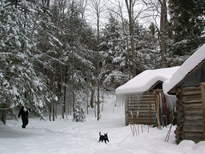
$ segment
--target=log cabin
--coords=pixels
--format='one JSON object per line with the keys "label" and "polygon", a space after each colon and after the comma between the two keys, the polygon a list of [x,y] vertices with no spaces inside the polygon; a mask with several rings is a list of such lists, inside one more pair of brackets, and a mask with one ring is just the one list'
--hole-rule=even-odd
{"label": "log cabin", "polygon": [[176,116],[177,126],[175,131],[176,141],[178,144],[183,140],[191,140],[197,142],[205,140],[205,44],[197,50],[194,54],[189,57],[173,75],[168,81],[164,83],[163,88],[164,92],[172,95],[176,95],[177,99],[176,104]]}
{"label": "log cabin", "polygon": [[162,90],[162,86],[163,82],[169,79],[172,75],[179,67],[170,67],[172,68],[167,68],[151,70],[147,70],[139,74],[135,77],[127,82],[116,89],[117,101],[120,100],[117,98],[124,98],[125,108],[125,123],[126,125],[131,124],[138,124],[155,125],[160,126],[161,124],[165,125],[168,123],[169,119],[169,108],[170,106],[166,100],[166,98]]}

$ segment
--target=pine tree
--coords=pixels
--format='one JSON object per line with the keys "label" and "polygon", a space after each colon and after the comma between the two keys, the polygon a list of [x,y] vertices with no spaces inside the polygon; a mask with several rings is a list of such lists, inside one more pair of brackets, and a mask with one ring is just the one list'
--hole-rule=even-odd
{"label": "pine tree", "polygon": [[124,38],[122,31],[121,26],[118,20],[111,14],[109,19],[108,22],[103,30],[103,35],[101,40],[100,49],[101,50],[102,50],[101,54],[103,58],[103,68],[101,74],[100,73],[101,81],[105,88],[110,90],[114,89],[124,82],[128,79],[128,75],[125,74],[129,72],[128,71],[125,67],[126,67],[126,49],[125,51],[126,45],[126,40],[122,38]]}
{"label": "pine tree", "polygon": [[205,24],[204,17],[205,5],[205,1],[201,0],[188,0],[190,1],[184,0],[170,0],[169,3],[170,12],[171,16],[171,21],[173,32],[173,43],[171,49],[172,50],[174,54],[179,55],[189,54],[199,46],[203,43],[205,42],[205,39],[203,35],[205,28],[204,30]]}
{"label": "pine tree", "polygon": [[32,5],[29,3],[23,1],[18,3],[20,6],[16,8],[15,5],[8,5],[2,2],[0,8],[0,30],[1,28],[0,37],[0,52],[1,56],[0,61],[0,90],[0,95],[2,102],[14,107],[20,104],[28,106],[33,111],[39,113],[42,108],[51,100],[54,95],[50,94],[44,81],[44,80],[35,69],[35,61],[39,58],[36,57],[37,49],[35,39],[33,39],[33,12],[30,11]]}

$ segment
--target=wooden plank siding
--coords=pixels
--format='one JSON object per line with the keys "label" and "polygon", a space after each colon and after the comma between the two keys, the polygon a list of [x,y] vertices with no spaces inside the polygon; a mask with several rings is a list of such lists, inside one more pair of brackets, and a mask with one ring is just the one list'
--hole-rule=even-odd
{"label": "wooden plank siding", "polygon": [[135,94],[127,96],[126,103],[125,112],[126,121],[126,125],[131,124],[146,124],[150,125],[156,123],[156,105],[155,107],[156,101],[156,95],[152,92],[147,92],[144,94],[140,94],[142,95]]}
{"label": "wooden plank siding", "polygon": [[178,143],[182,140],[186,139],[188,140],[192,140],[196,142],[198,142],[205,139],[204,132],[204,122],[205,124],[204,117],[204,113],[205,109],[203,108],[205,101],[204,91],[202,90],[200,86],[196,87],[192,87],[180,88],[177,91],[177,120],[176,139],[177,143]]}

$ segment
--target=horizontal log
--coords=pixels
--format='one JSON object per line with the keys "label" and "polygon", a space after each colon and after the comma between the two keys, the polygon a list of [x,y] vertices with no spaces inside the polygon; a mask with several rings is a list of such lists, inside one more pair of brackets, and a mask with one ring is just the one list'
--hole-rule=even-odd
{"label": "horizontal log", "polygon": [[148,93],[150,94],[144,94],[140,96],[147,97],[155,97],[155,94],[153,93]]}
{"label": "horizontal log", "polygon": [[154,115],[138,115],[140,116],[134,115],[127,115],[127,117],[132,118],[143,118],[148,119],[157,117]]}
{"label": "horizontal log", "polygon": [[203,109],[201,108],[184,108],[184,113],[193,112],[199,112]]}
{"label": "horizontal log", "polygon": [[153,114],[148,115],[147,113],[147,115],[143,114],[144,115],[140,114],[142,115],[134,115],[128,114],[127,117],[130,118],[143,118],[148,119],[157,117]]}
{"label": "horizontal log", "polygon": [[131,94],[133,95],[128,95],[129,98],[143,98],[143,97],[147,98],[151,97],[155,97],[155,95],[153,94],[141,94],[143,95],[135,94]]}
{"label": "horizontal log", "polygon": [[183,100],[183,104],[201,104],[202,102],[203,101],[199,98],[200,99],[194,98],[190,99],[192,100]]}
{"label": "horizontal log", "polygon": [[144,105],[140,104],[135,104],[131,103],[133,104],[128,104],[128,107],[139,107],[137,108],[142,107],[154,108],[155,106],[155,104],[142,104]]}
{"label": "horizontal log", "polygon": [[193,122],[193,123],[197,121],[201,121],[202,122],[203,121],[203,117],[199,115],[195,116],[191,115],[193,116],[190,115],[190,116],[185,115],[184,117],[186,122],[186,120],[190,121],[189,120]]}
{"label": "horizontal log", "polygon": [[145,111],[145,109],[148,113],[150,111],[155,111],[155,109],[154,108],[146,107],[128,107],[128,112],[130,110],[135,111],[135,110],[140,112],[141,111]]}
{"label": "horizontal log", "polygon": [[146,106],[141,106],[133,105],[129,105],[126,107],[135,109],[138,108],[143,108],[154,109],[156,107],[154,106],[150,106],[152,105]]}
{"label": "horizontal log", "polygon": [[[186,133],[192,133],[193,135],[192,136],[195,136],[195,133],[201,133],[200,137],[201,136],[203,136],[203,130],[199,129],[201,130],[197,129],[191,129],[193,130],[184,129],[184,133],[186,137]],[[188,135],[190,136],[192,135]]]}
{"label": "horizontal log", "polygon": [[184,110],[198,110],[198,111],[202,110],[202,104],[184,104]]}
{"label": "horizontal log", "polygon": [[154,110],[141,110],[131,109],[126,111],[129,113],[133,113],[131,114],[138,113],[156,113],[156,111]]}
{"label": "horizontal log", "polygon": [[187,111],[189,110],[184,110],[184,114],[188,116],[191,115],[192,116],[196,115],[200,115],[200,117],[203,113],[202,110],[195,110]]}
{"label": "horizontal log", "polygon": [[154,118],[146,119],[140,118],[142,119],[137,118],[139,119],[132,118],[128,118],[128,121],[147,121],[145,122],[149,121],[147,122],[156,121]]}
{"label": "horizontal log", "polygon": [[190,116],[185,116],[184,119],[184,123],[193,124],[198,124],[203,123],[203,119],[202,116],[197,116],[199,115],[195,116],[192,117]]}
{"label": "horizontal log", "polygon": [[133,106],[129,106],[127,107],[128,111],[136,111],[134,112],[140,111],[144,111],[148,112],[151,111],[155,111],[155,108],[153,107],[139,107]]}
{"label": "horizontal log", "polygon": [[146,95],[142,94],[143,95],[139,95],[135,94],[137,95],[128,95],[128,98],[134,99],[132,98],[136,99],[140,98],[138,99],[145,98],[155,98],[155,95],[154,94],[150,95]]}
{"label": "horizontal log", "polygon": [[192,96],[197,95],[201,95],[201,91],[183,91],[182,94],[182,96],[189,96],[187,95]]}
{"label": "horizontal log", "polygon": [[197,103],[195,104],[184,104],[183,106],[187,108],[192,107],[190,108],[194,107],[193,108],[197,107],[198,109],[198,107],[202,108],[202,103]]}
{"label": "horizontal log", "polygon": [[157,97],[154,95],[147,96],[143,95],[141,96],[128,96],[128,99],[135,99],[139,100],[144,99],[155,99]]}
{"label": "horizontal log", "polygon": [[142,107],[149,108],[155,108],[155,104],[142,104],[144,105],[138,104],[140,105],[136,104],[128,104],[128,107],[134,107],[135,109],[135,107],[139,108],[141,107],[144,108]]}
{"label": "horizontal log", "polygon": [[142,112],[138,114],[136,112],[134,113],[130,114],[132,113],[128,113],[128,116],[138,117],[141,116],[146,116],[144,117],[149,116],[153,116],[157,115],[153,112],[154,113],[149,113],[145,112],[147,113],[143,112]]}
{"label": "horizontal log", "polygon": [[151,118],[149,117],[156,117],[156,114],[154,113],[143,113],[145,112],[141,113],[143,112],[139,113],[137,116],[137,114],[133,114],[129,113],[127,115],[128,117],[132,117],[136,118],[143,117],[147,118],[147,117]]}
{"label": "horizontal log", "polygon": [[184,139],[196,141],[194,142],[198,142],[203,140],[203,133],[197,132],[194,133],[190,132],[185,132],[184,135]]}
{"label": "horizontal log", "polygon": [[155,105],[155,102],[157,101],[128,101],[130,102],[125,102],[129,105],[141,104],[150,105]]}
{"label": "horizontal log", "polygon": [[133,105],[138,104],[151,105],[155,105],[155,102],[157,101],[130,101],[129,103],[128,101],[128,106],[129,104]]}
{"label": "horizontal log", "polygon": [[126,102],[138,102],[136,103],[143,102],[156,102],[156,99],[130,99]]}
{"label": "horizontal log", "polygon": [[199,121],[191,123],[186,121],[187,122],[183,123],[183,127],[191,127],[196,128],[194,127],[199,128],[203,128],[203,123]]}
{"label": "horizontal log", "polygon": [[153,103],[150,104],[146,103],[142,103],[134,102],[130,102],[129,101],[128,106],[137,106],[142,107],[151,106],[155,106],[155,104]]}
{"label": "horizontal log", "polygon": [[129,110],[128,111],[127,110],[128,114],[132,115],[130,114],[135,115],[139,114],[142,115],[147,115],[154,114],[157,112],[153,110],[146,111],[148,110],[131,110],[133,111]]}
{"label": "horizontal log", "polygon": [[128,113],[131,114],[149,114],[156,113],[156,111],[152,110],[128,110]]}
{"label": "horizontal log", "polygon": [[184,91],[192,91],[199,90],[197,91],[201,90],[199,86],[197,87],[185,87],[181,89]]}
{"label": "horizontal log", "polygon": [[201,94],[197,94],[199,95],[193,95],[195,96],[189,95],[187,96],[183,96],[181,100],[183,102],[187,102],[195,100],[201,100],[202,96],[201,98]]}
{"label": "horizontal log", "polygon": [[184,122],[182,123],[189,125],[202,125],[203,121],[198,119],[200,118],[198,116],[196,120],[195,118],[190,119],[192,118],[188,119],[187,118],[186,116],[184,119]]}
{"label": "horizontal log", "polygon": [[203,127],[199,127],[198,125],[198,127],[194,126],[196,127],[192,126],[184,126],[183,129],[184,132],[187,133],[203,133]]}

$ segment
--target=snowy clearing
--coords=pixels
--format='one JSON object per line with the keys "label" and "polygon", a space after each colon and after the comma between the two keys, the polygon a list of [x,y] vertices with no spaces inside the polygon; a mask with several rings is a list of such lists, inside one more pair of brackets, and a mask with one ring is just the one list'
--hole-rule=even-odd
{"label": "snowy clearing", "polygon": [[[75,154],[144,154],[202,154],[205,150],[205,142],[201,142],[197,144],[191,141],[184,141],[177,145],[175,144],[174,131],[174,127],[172,130],[169,142],[163,142],[168,131],[169,127],[161,129],[153,128],[149,128],[149,133],[147,126],[140,127],[140,133],[134,137],[132,134],[129,126],[124,126],[124,108],[119,104],[114,108],[114,103],[115,97],[110,95],[105,97],[105,102],[101,121],[98,122],[94,117],[88,116],[86,122],[80,123],[72,122],[72,120],[65,120],[59,119],[54,122],[44,121],[37,119],[31,119],[27,129],[21,129],[21,122],[12,121],[8,121],[6,126],[0,125],[0,154]],[[98,135],[99,131],[103,132],[107,132],[110,140],[109,144],[102,143],[98,143]],[[141,128],[143,128],[143,133],[141,129]]]}

